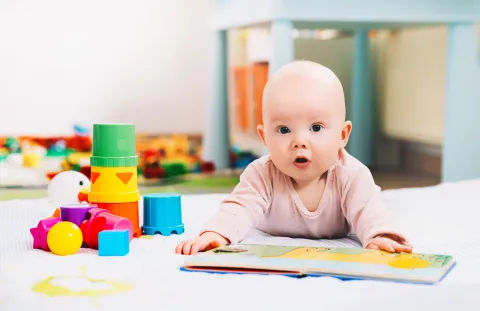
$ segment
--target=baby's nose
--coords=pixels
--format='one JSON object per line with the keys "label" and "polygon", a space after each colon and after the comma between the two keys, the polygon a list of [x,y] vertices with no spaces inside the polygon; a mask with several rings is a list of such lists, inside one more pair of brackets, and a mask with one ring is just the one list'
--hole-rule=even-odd
{"label": "baby's nose", "polygon": [[292,143],[294,149],[303,149],[307,148],[307,144],[306,140],[305,140],[301,138],[300,138],[295,140],[294,139],[293,144]]}

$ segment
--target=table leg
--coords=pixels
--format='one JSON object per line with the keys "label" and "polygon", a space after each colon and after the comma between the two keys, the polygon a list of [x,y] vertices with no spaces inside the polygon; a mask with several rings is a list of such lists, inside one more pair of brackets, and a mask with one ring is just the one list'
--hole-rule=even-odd
{"label": "table leg", "polygon": [[480,177],[480,140],[478,134],[478,125],[480,121],[480,62],[478,41],[475,24],[451,24],[448,30],[446,80],[444,137],[442,161],[442,181],[449,182]]}
{"label": "table leg", "polygon": [[358,30],[355,34],[352,91],[351,102],[349,106],[348,113],[349,117],[352,122],[352,131],[347,148],[350,154],[355,157],[364,164],[368,166],[373,165],[373,149],[374,125],[375,107],[372,95],[372,82],[369,41],[368,34],[368,30]]}
{"label": "table leg", "polygon": [[202,156],[204,160],[214,162],[217,169],[230,168],[230,155],[229,151],[230,147],[229,132],[228,105],[227,72],[228,68],[227,61],[227,30],[218,30],[215,36],[214,59],[214,67],[212,89],[212,96],[210,104],[206,108],[206,118],[203,142],[203,151]]}
{"label": "table leg", "polygon": [[284,65],[294,61],[294,46],[293,29],[293,25],[292,21],[288,20],[275,20],[271,22],[272,45],[272,53],[271,60],[269,64],[269,77],[280,68]]}

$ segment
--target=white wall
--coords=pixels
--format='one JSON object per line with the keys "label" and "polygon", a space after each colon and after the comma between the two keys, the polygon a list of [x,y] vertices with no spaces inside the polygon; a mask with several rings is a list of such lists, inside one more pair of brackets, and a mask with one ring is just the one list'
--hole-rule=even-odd
{"label": "white wall", "polygon": [[212,36],[208,24],[213,3],[212,0],[147,0],[143,1],[111,0],[96,1],[88,0],[77,2],[57,0],[11,0],[0,3],[0,135],[31,134],[44,135],[70,133],[74,123],[81,123],[89,126],[95,122],[135,122],[138,131],[159,132],[198,132],[203,130],[203,112],[210,95]]}

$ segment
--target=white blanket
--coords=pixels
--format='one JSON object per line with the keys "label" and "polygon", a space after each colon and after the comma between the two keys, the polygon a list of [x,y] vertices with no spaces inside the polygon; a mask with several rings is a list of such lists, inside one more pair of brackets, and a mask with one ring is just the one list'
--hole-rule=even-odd
{"label": "white blanket", "polygon": [[[54,208],[46,199],[6,201],[0,203],[0,310],[51,310],[61,306],[70,310],[245,310],[246,306],[253,310],[289,310],[293,309],[342,310],[351,307],[360,310],[397,310],[426,308],[439,310],[449,310],[454,306],[461,306],[461,310],[477,310],[480,302],[480,234],[477,229],[480,217],[480,179],[426,188],[383,191],[383,196],[387,205],[412,239],[418,252],[437,252],[455,255],[458,264],[442,283],[432,286],[366,281],[342,281],[332,278],[309,278],[297,279],[281,276],[235,275],[219,275],[178,271],[185,257],[173,253],[177,243],[196,234],[205,220],[213,214],[224,194],[182,196],[183,216],[186,230],[183,235],[166,237],[158,235],[151,239],[133,239],[129,255],[122,257],[99,257],[96,251],[83,249],[74,255],[63,257],[32,249],[32,240],[29,231],[40,219],[50,216]],[[244,243],[311,245],[356,245],[356,240],[317,241],[272,237],[253,230]],[[124,291],[107,293],[118,286]],[[54,297],[47,293],[59,294]],[[38,287],[40,292],[33,291]]]}

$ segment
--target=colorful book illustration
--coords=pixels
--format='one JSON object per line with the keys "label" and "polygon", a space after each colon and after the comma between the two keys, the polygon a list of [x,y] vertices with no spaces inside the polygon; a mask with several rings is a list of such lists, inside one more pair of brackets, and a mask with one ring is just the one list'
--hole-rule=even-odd
{"label": "colorful book illustration", "polygon": [[186,271],[197,271],[219,273],[235,273],[278,274],[297,277],[316,276],[331,276],[346,280],[363,279],[428,284],[434,284],[441,281],[455,265],[453,257],[448,255],[411,253],[392,253],[376,250],[370,250],[359,248],[340,248],[306,247],[267,245],[235,245],[231,246],[224,246],[187,258],[181,270]]}

